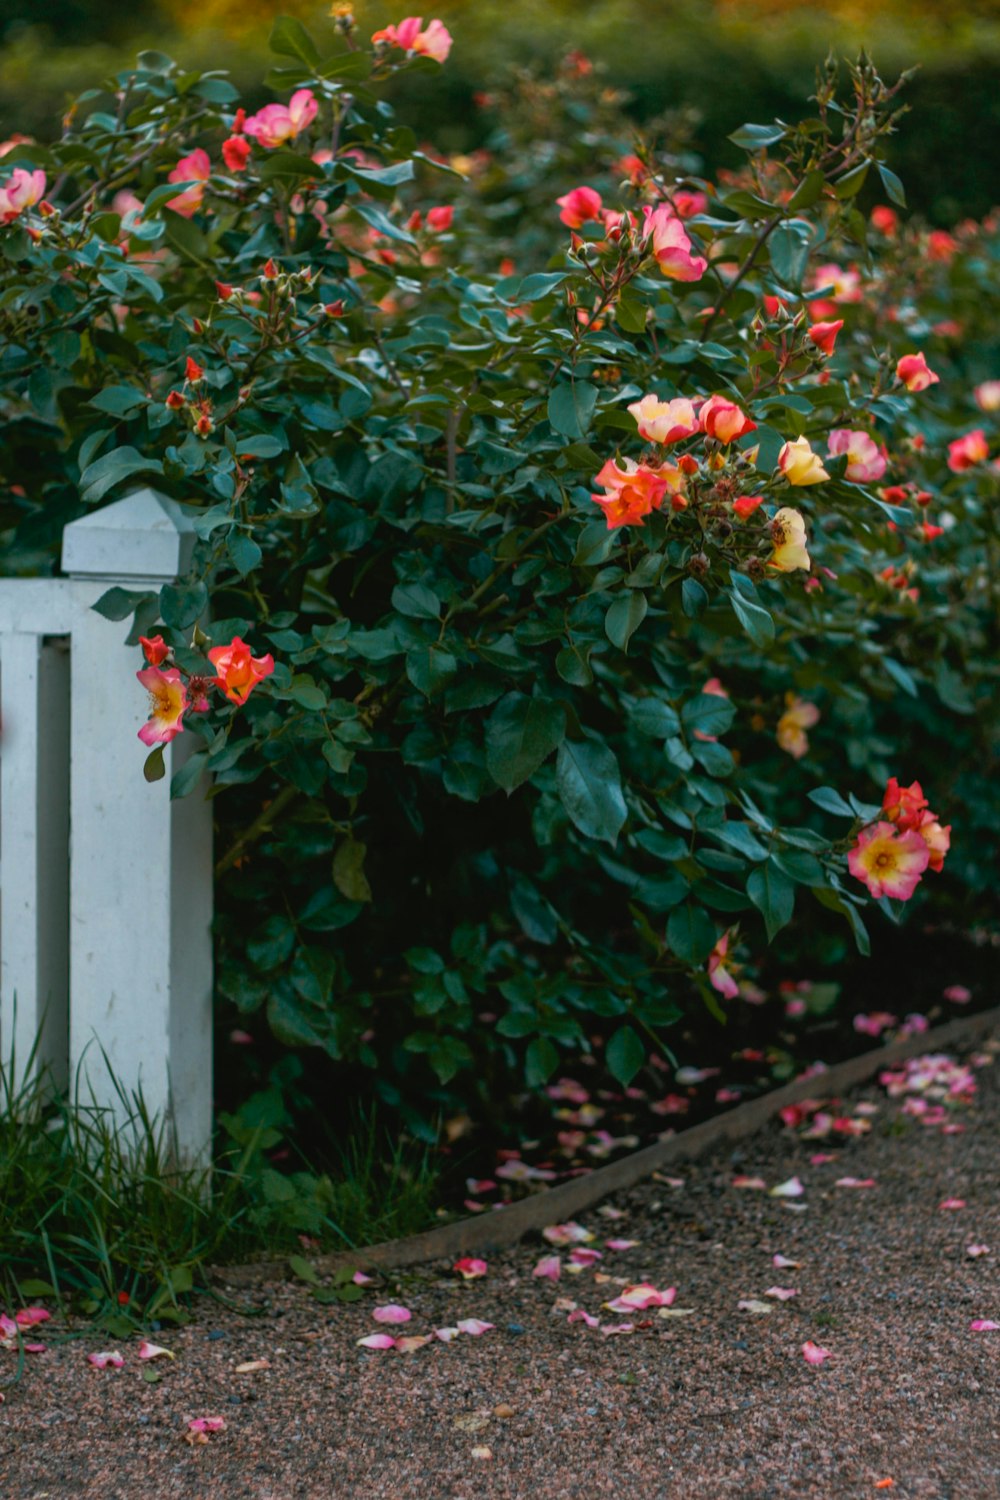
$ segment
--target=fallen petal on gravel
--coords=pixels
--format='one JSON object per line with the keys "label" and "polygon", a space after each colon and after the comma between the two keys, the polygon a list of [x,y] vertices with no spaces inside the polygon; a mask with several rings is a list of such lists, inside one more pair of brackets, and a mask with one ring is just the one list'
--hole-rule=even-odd
{"label": "fallen petal on gravel", "polygon": [[794,1260],[788,1258],[780,1253],[775,1253],[772,1258],[772,1264],[779,1269],[799,1269],[800,1263]]}
{"label": "fallen petal on gravel", "polygon": [[946,1198],[939,1206],[939,1211],[945,1211],[960,1210],[966,1208],[966,1200],[958,1198]]}
{"label": "fallen petal on gravel", "polygon": [[141,1360],[149,1360],[164,1357],[172,1360],[176,1356],[169,1350],[144,1339],[140,1344],[137,1356]]}
{"label": "fallen petal on gravel", "polygon": [[769,1196],[781,1198],[796,1198],[802,1196],[806,1191],[798,1176],[793,1176],[770,1190]]}
{"label": "fallen petal on gravel", "polygon": [[475,1318],[468,1318],[470,1319],[459,1320],[457,1326],[460,1332],[476,1336],[478,1336],[494,1328],[494,1324]]}
{"label": "fallen petal on gravel", "polygon": [[977,1258],[990,1253],[990,1248],[984,1244],[972,1244],[967,1247],[966,1254],[970,1257]]}
{"label": "fallen petal on gravel", "polygon": [[412,1314],[410,1310],[398,1304],[389,1304],[375,1308],[371,1314],[375,1321],[382,1324],[401,1324],[411,1320]]}
{"label": "fallen petal on gravel", "polygon": [[396,1342],[395,1338],[387,1334],[373,1334],[360,1338],[356,1342],[358,1346],[378,1350],[387,1350],[395,1347]]}
{"label": "fallen petal on gravel", "polygon": [[123,1367],[125,1362],[123,1357],[118,1351],[103,1351],[88,1354],[87,1361],[96,1368],[103,1369],[108,1367],[119,1368]]}
{"label": "fallen petal on gravel", "polygon": [[474,1258],[462,1258],[454,1264],[453,1269],[461,1274],[464,1280],[475,1279],[486,1276],[488,1271],[488,1266],[485,1260]]}
{"label": "fallen petal on gravel", "polygon": [[799,1294],[796,1289],[774,1286],[765,1291],[764,1296],[773,1298],[783,1302],[795,1297]]}
{"label": "fallen petal on gravel", "polygon": [[980,1332],[993,1331],[1000,1331],[1000,1323],[987,1319],[977,1319],[970,1322],[970,1331]]}
{"label": "fallen petal on gravel", "polygon": [[556,1282],[560,1279],[562,1267],[561,1258],[557,1255],[549,1255],[539,1260],[532,1273],[534,1277],[546,1278]]}
{"label": "fallen petal on gravel", "polygon": [[801,1352],[807,1363],[814,1365],[820,1365],[831,1355],[831,1351],[821,1347],[810,1340],[803,1344]]}

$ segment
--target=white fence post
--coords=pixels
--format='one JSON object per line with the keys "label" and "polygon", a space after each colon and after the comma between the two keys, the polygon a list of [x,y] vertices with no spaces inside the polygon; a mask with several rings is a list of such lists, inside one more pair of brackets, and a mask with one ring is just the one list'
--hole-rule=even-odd
{"label": "white fence post", "polygon": [[[70,1069],[94,1099],[120,1117],[123,1108],[113,1081],[129,1092],[141,1087],[148,1109],[169,1123],[182,1161],[207,1160],[211,1137],[212,1073],[212,816],[204,784],[179,802],[169,800],[170,778],[191,752],[184,734],[166,748],[167,778],[148,785],[141,776],[145,749],[136,737],[149,707],[134,673],[143,665],[138,648],[123,645],[124,628],[83,607],[72,634],[70,940]],[[86,587],[91,605],[111,582],[133,589],[158,588],[187,570],[194,544],[193,523],[175,503],[147,488],[68,525],[63,537],[63,570]]]}

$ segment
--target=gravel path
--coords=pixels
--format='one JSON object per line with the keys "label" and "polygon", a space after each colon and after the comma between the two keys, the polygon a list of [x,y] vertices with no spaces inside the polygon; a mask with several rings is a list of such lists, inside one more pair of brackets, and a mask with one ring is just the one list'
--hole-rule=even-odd
{"label": "gravel path", "polygon": [[[201,1300],[194,1321],[156,1336],[176,1354],[176,1360],[136,1361],[137,1344],[123,1345],[125,1368],[92,1369],[86,1352],[115,1346],[104,1335],[48,1345],[0,1409],[1,1500],[846,1500],[885,1493],[894,1500],[998,1500],[1000,1496],[1000,1331],[971,1331],[977,1318],[1000,1321],[1000,1091],[992,1058],[1000,1041],[977,1055],[978,1095],[948,1118],[964,1125],[962,1134],[923,1126],[875,1084],[840,1102],[839,1112],[872,1123],[870,1133],[832,1147],[773,1124],[735,1152],[724,1150],[684,1168],[682,1186],[655,1180],[583,1218],[605,1257],[576,1276],[566,1272],[568,1254],[541,1242],[490,1259],[486,1278],[462,1282],[446,1265],[399,1277],[355,1305],[327,1308],[301,1285],[269,1285],[255,1295],[255,1318]],[[405,1354],[357,1348],[357,1338],[379,1331],[374,1306],[399,1301],[413,1311],[407,1326],[381,1329],[394,1335],[424,1332],[480,1317],[496,1326]],[[615,1280],[677,1287],[675,1309],[623,1315],[600,1305],[622,1291]],[[801,1198],[731,1186],[735,1175],[762,1176],[769,1188],[797,1175],[807,1190]],[[184,1442],[188,1419],[218,1414],[227,1428],[197,1447]],[[630,1332],[607,1335],[553,1307],[561,1297]],[[558,1285],[531,1274],[542,1254],[561,1253],[564,1273]],[[810,1339],[831,1352],[822,1365],[809,1365],[801,1347]],[[842,1176],[876,1180],[871,1189],[833,1185]],[[603,1248],[608,1237],[641,1242],[625,1252]],[[237,1374],[240,1362],[269,1359],[269,1369]],[[774,1286],[797,1289],[785,1301],[763,1295]],[[739,1310],[740,1300],[771,1306],[771,1312]],[[810,1163],[815,1153],[837,1152],[835,1162]],[[987,1244],[994,1252],[970,1257],[967,1246]],[[800,1263],[775,1269],[775,1253]]]}

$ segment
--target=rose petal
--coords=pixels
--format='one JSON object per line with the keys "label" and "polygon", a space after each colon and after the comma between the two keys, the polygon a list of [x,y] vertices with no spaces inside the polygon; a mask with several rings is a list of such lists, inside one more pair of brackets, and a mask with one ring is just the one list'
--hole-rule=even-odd
{"label": "rose petal", "polygon": [[759,1177],[745,1176],[737,1176],[732,1181],[731,1185],[735,1188],[761,1190],[766,1189],[767,1185],[765,1180]]}
{"label": "rose petal", "polygon": [[270,1368],[270,1361],[265,1358],[261,1358],[239,1364],[235,1368],[235,1373],[255,1373]]}
{"label": "rose petal", "polygon": [[534,1277],[546,1278],[556,1282],[560,1279],[562,1267],[561,1257],[557,1255],[549,1255],[539,1260],[532,1273]]}
{"label": "rose petal", "polygon": [[606,1248],[618,1252],[623,1252],[637,1247],[641,1242],[625,1239],[609,1239],[605,1241]]}
{"label": "rose petal", "polygon": [[397,1304],[389,1304],[374,1308],[372,1314],[373,1319],[380,1324],[400,1324],[410,1321],[412,1317],[411,1311],[405,1307]]}
{"label": "rose petal", "polygon": [[476,1318],[469,1318],[467,1319],[459,1320],[457,1326],[460,1332],[476,1336],[480,1335],[494,1328],[495,1325]]}
{"label": "rose petal", "polygon": [[939,1211],[959,1210],[966,1207],[966,1200],[958,1198],[946,1198],[939,1206]]}
{"label": "rose petal", "polygon": [[420,1336],[412,1335],[401,1337],[395,1341],[396,1352],[403,1354],[414,1352],[432,1341],[432,1335],[424,1335]]}
{"label": "rose petal", "polygon": [[118,1351],[104,1351],[87,1354],[87,1361],[97,1368],[103,1369],[107,1367],[122,1368],[125,1362],[123,1357]]}
{"label": "rose petal", "polygon": [[805,1192],[805,1188],[796,1175],[771,1189],[769,1195],[773,1197],[784,1198],[796,1198],[802,1196]]}
{"label": "rose petal", "polygon": [[569,1323],[584,1322],[588,1328],[595,1328],[599,1326],[599,1319],[582,1309],[578,1308],[568,1314],[567,1321]]}
{"label": "rose petal", "polygon": [[800,1263],[790,1259],[779,1253],[772,1256],[772,1264],[779,1269],[799,1269]]}
{"label": "rose petal", "polygon": [[810,1340],[802,1345],[801,1351],[807,1363],[814,1365],[820,1365],[831,1355],[831,1351],[822,1348]]}
{"label": "rose petal", "polygon": [[149,1360],[164,1357],[174,1360],[175,1356],[171,1351],[144,1339],[140,1344],[137,1356],[141,1360]]}
{"label": "rose petal", "polygon": [[543,1237],[551,1244],[558,1246],[587,1243],[593,1240],[595,1236],[579,1224],[571,1221],[567,1223],[548,1226],[542,1230]]}
{"label": "rose petal", "polygon": [[459,1260],[454,1264],[453,1269],[461,1274],[464,1280],[475,1279],[486,1276],[488,1272],[488,1266],[485,1260],[467,1257]]}
{"label": "rose petal", "polygon": [[768,1315],[774,1312],[772,1305],[754,1297],[748,1299],[742,1299],[737,1303],[738,1310],[748,1312],[757,1315]]}
{"label": "rose petal", "polygon": [[440,1341],[447,1343],[452,1341],[460,1335],[460,1328],[450,1326],[434,1330],[434,1337]]}
{"label": "rose petal", "polygon": [[372,1334],[356,1340],[356,1344],[361,1347],[380,1350],[387,1350],[395,1347],[396,1341],[393,1336],[386,1334]]}
{"label": "rose petal", "polygon": [[858,1179],[851,1177],[844,1177],[835,1181],[835,1186],[841,1188],[850,1188],[859,1189],[872,1188],[876,1187],[876,1182],[873,1178],[863,1179]]}
{"label": "rose petal", "polygon": [[798,1295],[797,1289],[786,1288],[774,1286],[765,1291],[764,1296],[773,1298],[782,1302],[787,1301]]}
{"label": "rose petal", "polygon": [[970,1331],[982,1332],[985,1331],[996,1331],[1000,1330],[1000,1323],[987,1319],[978,1319],[970,1321]]}
{"label": "rose petal", "polygon": [[972,1244],[967,1247],[966,1254],[971,1257],[976,1258],[991,1253],[989,1247],[984,1244]]}

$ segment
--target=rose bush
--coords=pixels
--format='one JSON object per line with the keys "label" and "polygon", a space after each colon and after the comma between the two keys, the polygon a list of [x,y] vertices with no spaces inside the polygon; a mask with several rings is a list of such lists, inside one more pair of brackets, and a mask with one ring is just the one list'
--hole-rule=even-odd
{"label": "rose bush", "polygon": [[[247,116],[222,73],[192,74],[156,53],[116,79],[117,114],[77,106],[58,142],[8,150],[0,238],[0,389],[8,569],[49,570],[65,521],[146,481],[193,508],[200,542],[190,576],[151,594],[112,589],[98,607],[131,625],[141,682],[152,694],[147,775],[163,775],[163,744],[183,730],[201,741],[170,793],[214,797],[219,830],[218,979],[223,1003],[245,1016],[264,1011],[277,1039],[371,1071],[378,1092],[420,1128],[440,1100],[497,1100],[513,1078],[541,1084],[568,1050],[604,1043],[610,1072],[626,1083],[689,1008],[739,1005],[768,942],[830,946],[830,913],[867,949],[865,910],[875,899],[892,921],[928,888],[970,920],[985,913],[994,873],[983,850],[1000,826],[995,711],[998,566],[996,423],[997,223],[963,224],[950,236],[905,221],[903,188],[881,159],[900,101],[863,57],[841,92],[836,68],[820,74],[812,117],[737,131],[748,162],[742,173],[704,175],[673,128],[636,140],[578,55],[546,83],[527,75],[501,99],[489,151],[448,162],[396,121],[380,90],[401,69],[446,68],[451,39],[439,21],[410,17],[364,42],[345,6],[325,54],[296,21],[278,20],[269,85],[282,99]],[[874,181],[889,200],[868,217],[857,206]]]}

